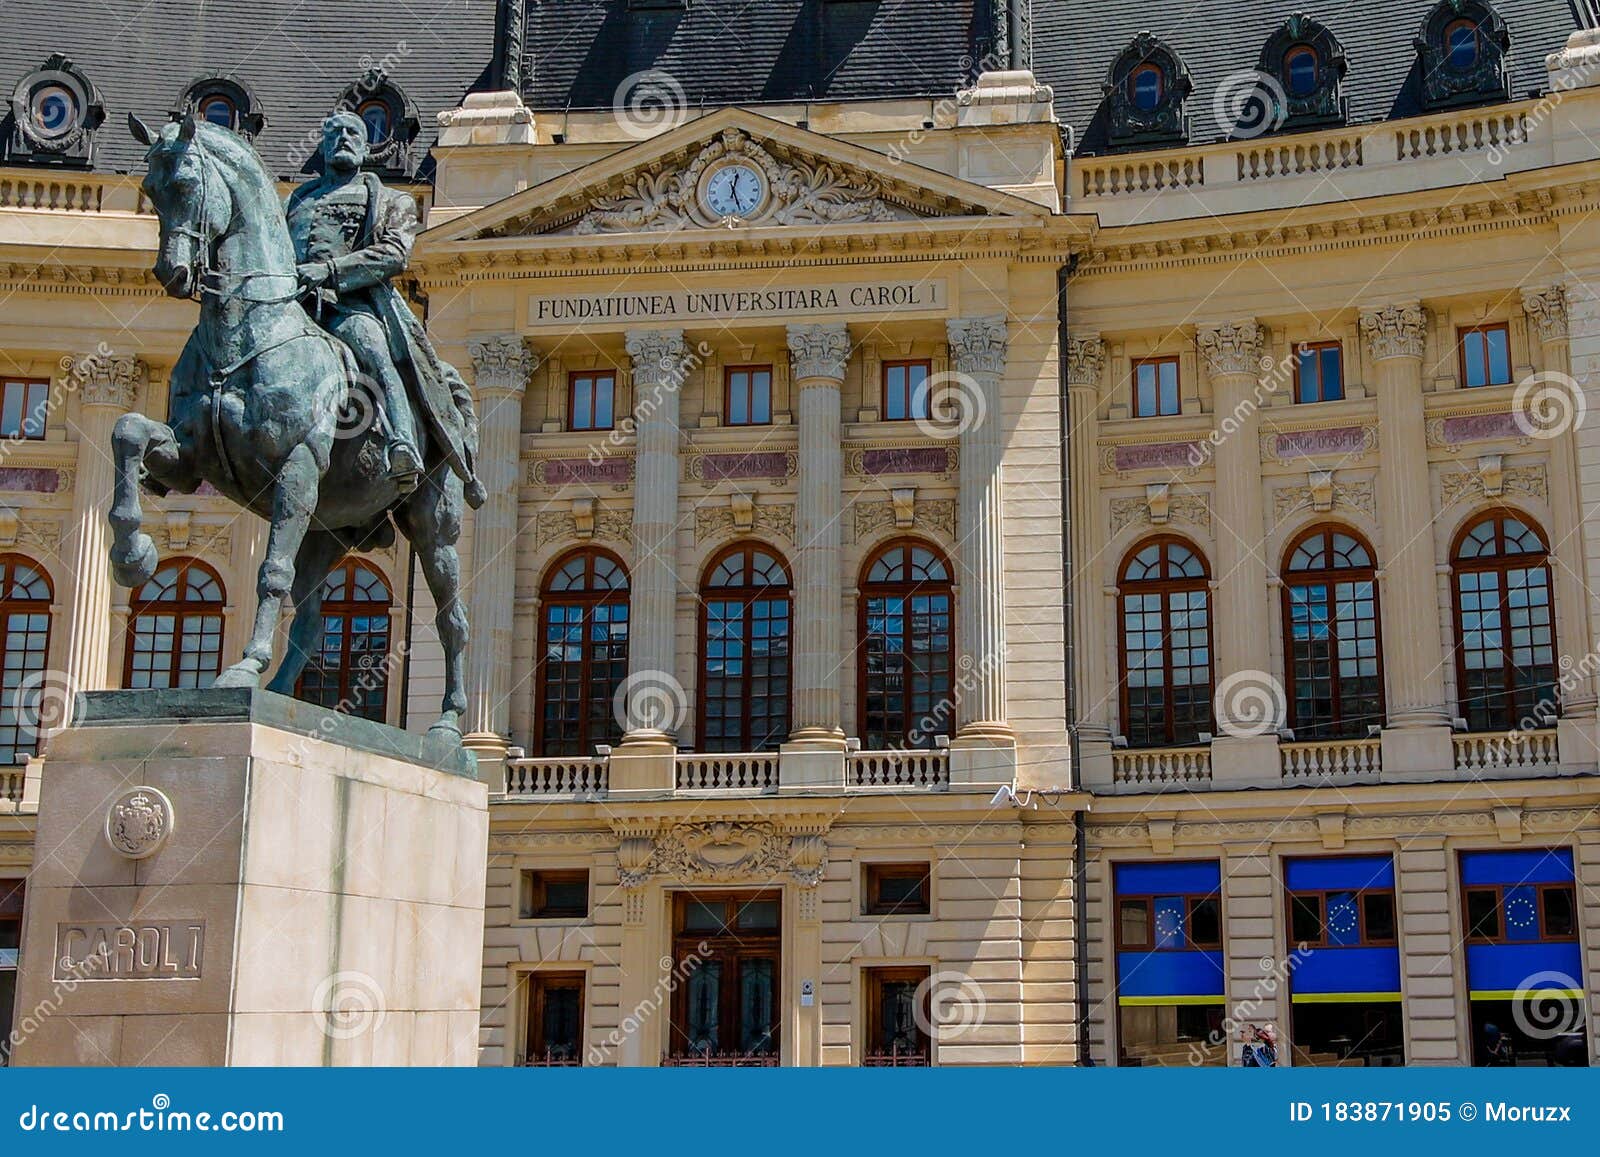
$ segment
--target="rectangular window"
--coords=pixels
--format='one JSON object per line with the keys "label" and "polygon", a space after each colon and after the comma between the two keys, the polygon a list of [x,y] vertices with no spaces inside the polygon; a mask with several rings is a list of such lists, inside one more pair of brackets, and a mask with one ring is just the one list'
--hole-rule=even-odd
{"label": "rectangular window", "polygon": [[1507,384],[1512,380],[1508,328],[1504,323],[1460,329],[1459,342],[1462,382],[1467,388]]}
{"label": "rectangular window", "polygon": [[1468,940],[1505,944],[1575,940],[1576,934],[1574,886],[1564,883],[1527,883],[1472,887],[1466,890]]}
{"label": "rectangular window", "polygon": [[1498,888],[1469,889],[1466,894],[1469,939],[1497,939],[1500,933]]}
{"label": "rectangular window", "polygon": [[928,382],[931,372],[931,361],[892,361],[883,363],[883,419],[888,420],[929,420],[932,416],[932,400]]}
{"label": "rectangular window", "polygon": [[1338,342],[1305,343],[1299,346],[1296,366],[1295,395],[1297,403],[1311,403],[1339,400],[1345,397],[1342,376],[1342,345]]}
{"label": "rectangular window", "polygon": [[770,424],[772,412],[772,375],[770,366],[728,366],[725,377],[724,416],[726,425],[755,425]]}
{"label": "rectangular window", "polygon": [[523,1064],[536,1067],[581,1067],[584,1011],[584,976],[583,972],[563,973],[541,972],[528,973],[527,986],[528,993],[526,1039]]}
{"label": "rectangular window", "polygon": [[930,972],[926,967],[867,968],[863,973],[866,1039],[862,1064],[869,1067],[925,1067],[931,1063],[931,1041],[925,1027],[931,1023]]}
{"label": "rectangular window", "polygon": [[3,384],[3,398],[0,402],[0,437],[33,440],[44,439],[49,387],[48,381],[28,380],[6,380]]}
{"label": "rectangular window", "polygon": [[674,899],[673,967],[682,980],[672,994],[668,1049],[662,1063],[671,1066],[776,1067],[780,1056],[781,901],[777,893],[678,894]]}
{"label": "rectangular window", "polygon": [[1118,897],[1118,948],[1126,950],[1163,950],[1186,951],[1219,948],[1221,941],[1220,910],[1216,896],[1150,896],[1146,897]]}
{"label": "rectangular window", "polygon": [[614,425],[615,374],[609,371],[585,371],[572,373],[569,377],[569,396],[568,401],[569,429],[575,431],[612,429]]}
{"label": "rectangular window", "polygon": [[9,1064],[10,1042],[13,1022],[25,882],[20,879],[0,880],[0,1068]]}
{"label": "rectangular window", "polygon": [[869,864],[864,869],[863,912],[867,915],[897,915],[930,914],[930,865],[926,863],[904,864]]}
{"label": "rectangular window", "polygon": [[1179,383],[1179,360],[1173,357],[1138,360],[1134,362],[1134,413],[1136,417],[1172,416],[1180,414]]}
{"label": "rectangular window", "polygon": [[526,919],[583,919],[589,915],[589,874],[587,870],[526,870],[522,874],[521,916]]}

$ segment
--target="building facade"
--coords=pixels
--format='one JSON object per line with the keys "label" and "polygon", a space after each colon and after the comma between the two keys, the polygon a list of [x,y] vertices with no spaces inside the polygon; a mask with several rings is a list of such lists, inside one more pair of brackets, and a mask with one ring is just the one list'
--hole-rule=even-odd
{"label": "building facade", "polygon": [[[1592,1060],[1600,938],[1594,502],[1600,438],[1585,412],[1600,354],[1600,36],[1546,0],[1398,0],[1337,20],[1223,4],[1205,29],[1043,2],[690,4],[546,2],[378,19],[160,14],[129,43],[39,21],[0,54],[15,93],[0,164],[1,611],[6,617],[0,806],[0,1009],[14,953],[49,734],[77,689],[203,685],[241,645],[263,533],[213,494],[167,495],[147,508],[164,566],[141,591],[113,587],[104,550],[110,424],[130,408],[156,415],[195,314],[148,275],[157,234],[125,114],[193,113],[246,134],[287,190],[309,170],[321,114],[348,106],[368,123],[377,174],[414,192],[422,220],[406,292],[477,395],[485,503],[466,527],[469,703],[464,729],[492,790],[480,1060],[487,1065],[1238,1064],[1240,1030],[1275,1023],[1286,1064],[1450,1064]],[[443,679],[433,608],[402,546],[351,558],[326,590],[324,645],[299,694],[402,727],[427,725]],[[193,74],[157,80],[125,64],[163,39],[183,46]]]}

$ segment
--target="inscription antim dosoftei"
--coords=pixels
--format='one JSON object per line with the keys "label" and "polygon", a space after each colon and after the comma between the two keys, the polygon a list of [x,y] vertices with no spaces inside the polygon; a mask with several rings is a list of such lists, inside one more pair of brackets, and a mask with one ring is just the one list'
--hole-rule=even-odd
{"label": "inscription antim dosoftei", "polygon": [[135,924],[61,922],[57,925],[55,955],[55,978],[59,980],[192,979],[201,977],[205,920],[143,921]]}

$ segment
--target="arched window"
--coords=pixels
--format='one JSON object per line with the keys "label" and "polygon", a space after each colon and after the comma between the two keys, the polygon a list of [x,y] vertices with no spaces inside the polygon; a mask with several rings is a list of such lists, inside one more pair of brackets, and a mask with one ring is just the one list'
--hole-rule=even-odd
{"label": "arched window", "polygon": [[1143,112],[1153,112],[1160,104],[1165,92],[1165,79],[1164,72],[1158,64],[1146,61],[1137,66],[1129,76],[1129,98],[1134,107]]}
{"label": "arched window", "polygon": [[302,700],[379,722],[386,719],[389,651],[391,640],[391,590],[381,575],[359,560],[347,559],[329,575],[322,587],[322,633],[318,652],[311,656],[298,684],[297,695]]}
{"label": "arched window", "polygon": [[860,738],[867,749],[932,748],[938,735],[952,735],[956,725],[952,680],[952,585],[948,563],[929,546],[909,541],[887,543],[868,563],[861,586],[859,628],[860,647],[859,688]]}
{"label": "arched window", "polygon": [[1318,85],[1318,59],[1315,49],[1308,45],[1300,44],[1290,49],[1284,56],[1284,75],[1289,95],[1293,97],[1306,97],[1315,92]]}
{"label": "arched window", "polygon": [[1555,712],[1558,704],[1550,570],[1544,536],[1516,513],[1492,512],[1467,527],[1458,537],[1452,552],[1459,708],[1472,731],[1509,730],[1532,724]]}
{"label": "arched window", "polygon": [[1147,747],[1198,743],[1201,732],[1212,732],[1212,658],[1209,577],[1204,560],[1186,543],[1176,538],[1159,538],[1140,545],[1124,562],[1119,582],[1119,645],[1123,731],[1132,747]]}
{"label": "arched window", "polygon": [[170,115],[180,118],[192,111],[201,119],[219,127],[230,129],[249,139],[259,134],[267,121],[249,89],[234,78],[211,76],[191,83],[180,96]]}
{"label": "arched window", "polygon": [[24,763],[29,756],[38,754],[39,726],[52,720],[41,719],[41,712],[49,712],[52,706],[43,700],[51,689],[42,686],[49,648],[51,586],[42,568],[27,558],[13,555],[0,555],[0,688],[0,766]]}
{"label": "arched window", "polygon": [[1370,549],[1348,531],[1320,526],[1302,535],[1288,551],[1282,577],[1287,696],[1289,705],[1289,725],[1300,739],[1364,738],[1370,725],[1382,726],[1384,719],[1378,604],[1374,563]]}
{"label": "arched window", "polygon": [[209,686],[219,672],[225,596],[221,580],[211,568],[195,559],[168,561],[138,591],[131,604],[124,670],[125,688],[201,688]]}
{"label": "arched window", "polygon": [[702,681],[699,703],[698,745],[706,752],[771,751],[788,738],[790,713],[790,577],[783,562],[761,546],[739,545],[720,554],[707,569],[701,592],[701,629]]}
{"label": "arched window", "polygon": [[542,588],[541,647],[537,663],[537,709],[535,745],[541,755],[589,755],[596,745],[615,743],[622,733],[614,698],[627,676],[629,619],[629,580],[623,564],[610,553],[586,548],[561,557],[548,571]]}
{"label": "arched window", "polygon": [[1469,69],[1477,62],[1479,54],[1479,36],[1477,23],[1470,19],[1458,19],[1446,26],[1444,33],[1445,60],[1449,67],[1459,70]]}
{"label": "arched window", "polygon": [[381,145],[388,141],[392,134],[393,115],[389,102],[379,97],[362,102],[357,110],[357,114],[366,126],[369,142],[373,145]]}

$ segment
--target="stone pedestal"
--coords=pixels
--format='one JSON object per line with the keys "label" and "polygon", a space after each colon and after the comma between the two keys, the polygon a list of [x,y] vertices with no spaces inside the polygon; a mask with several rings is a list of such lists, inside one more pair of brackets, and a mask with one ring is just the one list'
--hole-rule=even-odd
{"label": "stone pedestal", "polygon": [[476,1061],[488,826],[486,793],[457,746],[340,715],[261,690],[95,692],[79,697],[73,726],[54,737],[42,789],[34,868],[29,880],[17,1005],[16,1065],[471,1065]]}

